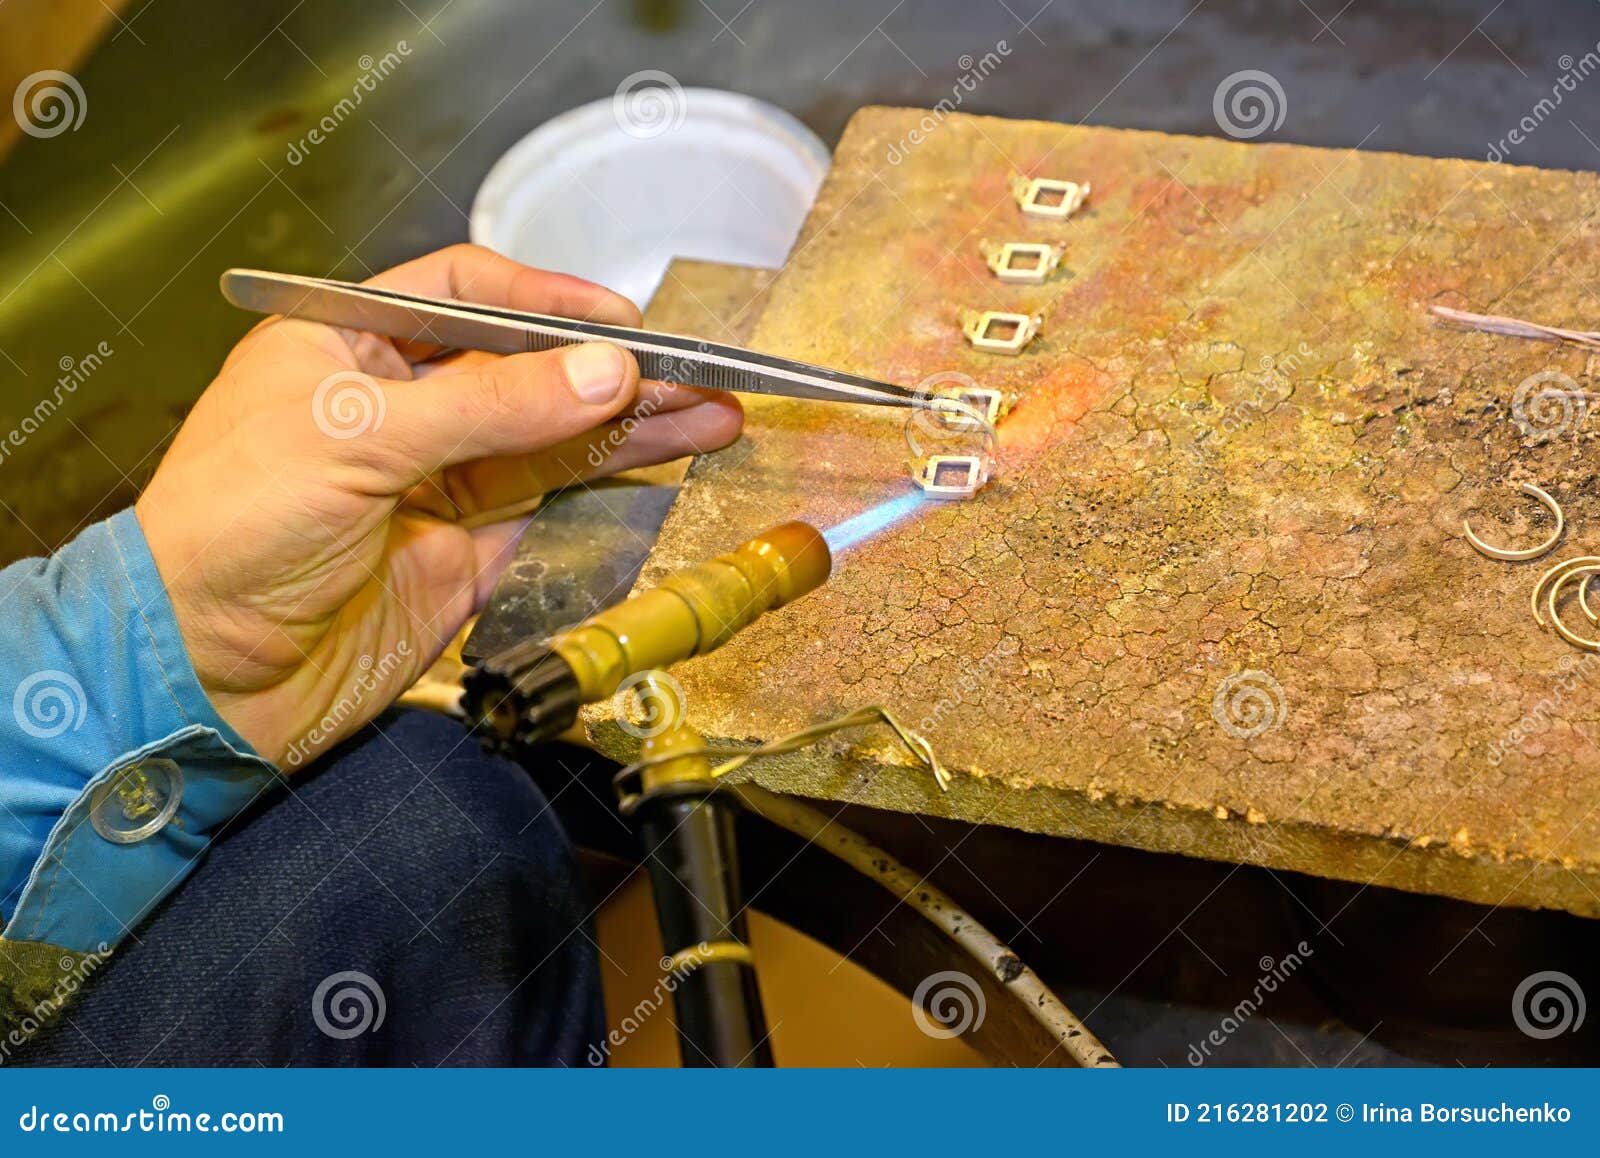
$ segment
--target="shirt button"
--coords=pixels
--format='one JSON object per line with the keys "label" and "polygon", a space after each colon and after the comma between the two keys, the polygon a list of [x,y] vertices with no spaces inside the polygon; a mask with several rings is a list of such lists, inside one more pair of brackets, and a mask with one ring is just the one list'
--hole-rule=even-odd
{"label": "shirt button", "polygon": [[182,795],[183,777],[178,765],[172,759],[148,758],[117,770],[92,793],[90,804],[90,820],[97,833],[107,841],[118,844],[138,843],[161,831],[177,812]]}

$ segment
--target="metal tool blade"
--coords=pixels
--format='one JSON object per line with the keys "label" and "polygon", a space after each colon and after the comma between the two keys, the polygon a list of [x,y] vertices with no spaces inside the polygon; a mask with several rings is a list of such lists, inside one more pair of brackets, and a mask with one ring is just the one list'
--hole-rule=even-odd
{"label": "metal tool blade", "polygon": [[462,651],[469,664],[521,641],[545,638],[627,597],[677,495],[677,486],[602,481],[565,490],[550,497],[536,513]]}
{"label": "metal tool blade", "polygon": [[502,353],[540,351],[592,340],[612,342],[634,353],[644,377],[712,389],[865,405],[925,407],[929,398],[916,390],[798,361],[683,336],[417,296],[381,288],[256,270],[230,269],[221,277],[221,291],[231,303],[258,312],[279,313],[417,342]]}

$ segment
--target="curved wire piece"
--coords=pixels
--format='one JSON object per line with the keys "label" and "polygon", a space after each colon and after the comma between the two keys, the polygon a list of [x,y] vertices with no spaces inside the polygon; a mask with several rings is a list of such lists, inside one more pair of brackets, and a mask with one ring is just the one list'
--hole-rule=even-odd
{"label": "curved wire piece", "polygon": [[[992,472],[998,444],[995,423],[1003,401],[1000,392],[978,388],[965,392],[937,393],[923,406],[909,415],[903,427],[912,479],[925,494],[936,499],[969,498],[986,485]],[[981,440],[978,453],[938,453],[925,449],[918,432],[932,439]]]}
{"label": "curved wire piece", "polygon": [[1600,332],[1571,330],[1525,321],[1504,315],[1479,314],[1438,305],[1430,305],[1430,312],[1444,320],[1471,329],[1517,337],[1565,341],[1592,348],[1600,348]]}
{"label": "curved wire piece", "polygon": [[1530,604],[1533,616],[1540,627],[1549,627],[1539,606],[1541,597],[1547,585],[1559,575],[1571,569],[1592,567],[1600,568],[1600,556],[1579,556],[1556,564],[1548,569],[1540,578],[1532,592]]}
{"label": "curved wire piece", "polygon": [[952,779],[926,738],[906,727],[882,705],[870,705],[750,749],[709,746],[650,757],[631,764],[616,773],[613,780],[620,790],[627,780],[644,769],[663,762],[696,756],[732,757],[711,770],[714,778],[721,778],[755,759],[796,751],[841,730],[881,723],[890,727],[907,750],[930,770],[939,789],[949,791]]}
{"label": "curved wire piece", "polygon": [[879,846],[840,824],[838,820],[789,796],[778,795],[745,782],[732,788],[746,808],[792,833],[876,883],[960,947],[978,967],[990,970],[1006,992],[1016,998],[1020,1009],[1054,1039],[1057,1047],[1082,1067],[1115,1068],[1118,1061],[1093,1033],[1004,942],[929,880],[926,874],[907,866]]}
{"label": "curved wire piece", "polygon": [[1552,582],[1549,589],[1547,606],[1552,626],[1561,637],[1575,646],[1600,653],[1600,641],[1579,636],[1568,628],[1559,616],[1558,605],[1561,590],[1571,580],[1581,576],[1585,588],[1590,578],[1600,571],[1600,561],[1585,566],[1570,568]]}
{"label": "curved wire piece", "polygon": [[1487,557],[1504,561],[1524,561],[1537,558],[1547,553],[1555,547],[1564,529],[1564,514],[1558,502],[1544,490],[1535,484],[1523,483],[1520,488],[1523,493],[1538,500],[1556,519],[1555,529],[1545,540],[1535,547],[1520,549],[1496,547],[1484,542],[1472,529],[1468,520],[1463,518],[1464,535],[1474,548]]}

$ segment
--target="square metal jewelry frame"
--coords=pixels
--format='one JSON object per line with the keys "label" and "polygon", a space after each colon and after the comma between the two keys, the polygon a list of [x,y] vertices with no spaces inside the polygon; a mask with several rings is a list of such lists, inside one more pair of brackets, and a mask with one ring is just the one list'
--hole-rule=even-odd
{"label": "square metal jewelry frame", "polygon": [[1043,284],[1056,269],[1064,255],[1064,247],[1041,242],[1008,242],[996,244],[985,241],[980,248],[991,271],[1002,281],[1016,283]]}
{"label": "square metal jewelry frame", "polygon": [[[937,414],[940,422],[953,431],[977,430],[984,426],[995,427],[1000,419],[1004,400],[1000,390],[975,386],[943,388],[931,399],[929,408]],[[947,399],[960,405],[941,406],[941,401]]]}
{"label": "square metal jewelry frame", "polygon": [[[981,455],[931,455],[924,460],[915,478],[916,485],[926,494],[935,498],[967,498],[975,494],[987,481],[987,470]],[[959,472],[960,483],[941,482],[941,474]]]}
{"label": "square metal jewelry frame", "polygon": [[1012,191],[1023,213],[1057,219],[1068,218],[1083,205],[1090,193],[1090,184],[1047,178],[1027,178],[1018,176],[1012,180]]}
{"label": "square metal jewelry frame", "polygon": [[[1040,314],[1024,314],[990,310],[986,311],[963,311],[961,321],[964,334],[974,348],[996,353],[1011,355],[1018,354],[1035,336],[1043,320]],[[997,327],[1003,328],[1011,326],[1011,333],[1005,337],[991,337],[991,330]]]}

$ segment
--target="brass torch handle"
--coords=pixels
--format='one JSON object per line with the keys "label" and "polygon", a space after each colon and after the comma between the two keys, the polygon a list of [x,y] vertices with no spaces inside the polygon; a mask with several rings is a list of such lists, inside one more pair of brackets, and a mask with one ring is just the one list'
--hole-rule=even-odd
{"label": "brass torch handle", "polygon": [[713,650],[766,611],[776,608],[819,586],[831,572],[831,555],[819,531],[805,523],[793,522],[773,528],[724,555],[672,574],[657,586],[599,614],[550,640],[549,647],[571,667],[586,702],[608,697],[631,673],[665,668],[680,660]]}

